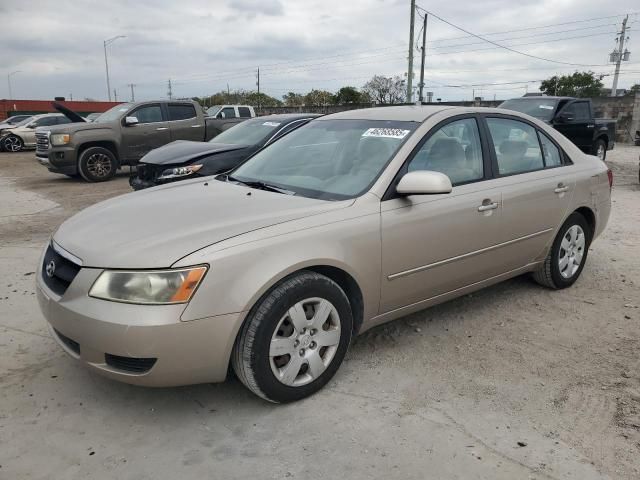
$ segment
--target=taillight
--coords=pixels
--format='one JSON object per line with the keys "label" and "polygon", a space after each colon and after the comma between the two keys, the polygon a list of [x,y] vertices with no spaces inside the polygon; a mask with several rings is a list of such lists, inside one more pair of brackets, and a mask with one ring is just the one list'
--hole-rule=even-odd
{"label": "taillight", "polygon": [[613,181],[613,174],[611,169],[609,169],[608,168],[607,173],[609,184],[610,190],[612,189]]}

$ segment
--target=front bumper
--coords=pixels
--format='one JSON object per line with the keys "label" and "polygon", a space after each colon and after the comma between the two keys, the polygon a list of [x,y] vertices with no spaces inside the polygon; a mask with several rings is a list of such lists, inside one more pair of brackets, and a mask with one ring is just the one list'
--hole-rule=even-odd
{"label": "front bumper", "polygon": [[[180,317],[185,308],[185,304],[156,306],[127,304],[96,299],[88,296],[88,290],[102,270],[90,268],[82,268],[63,295],[59,297],[43,283],[42,261],[37,277],[37,296],[40,308],[48,323],[53,337],[68,354],[99,374],[127,383],[146,386],[163,387],[225,381],[228,369],[228,364],[235,337],[244,317],[244,313],[228,314],[188,321],[181,321]],[[136,370],[134,365],[150,367],[144,371]],[[113,357],[123,359],[120,363],[112,361]]]}
{"label": "front bumper", "polygon": [[77,153],[75,147],[71,147],[60,147],[50,148],[46,151],[36,150],[36,158],[40,164],[46,167],[50,172],[71,175],[75,175],[78,173],[77,158]]}

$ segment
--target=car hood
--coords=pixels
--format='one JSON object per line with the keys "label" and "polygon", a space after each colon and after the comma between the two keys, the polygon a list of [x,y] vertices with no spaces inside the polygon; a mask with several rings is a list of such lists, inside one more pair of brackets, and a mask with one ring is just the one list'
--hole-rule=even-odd
{"label": "car hood", "polygon": [[209,245],[259,229],[351,205],[353,200],[335,202],[305,198],[255,189],[210,179],[206,180],[193,180],[126,194],[94,205],[73,216],[61,225],[52,238],[57,244],[83,261],[83,266],[102,268],[167,268],[185,256]]}
{"label": "car hood", "polygon": [[52,103],[53,108],[64,115],[72,122],[84,122],[88,121],[85,118],[61,104],[56,102]]}
{"label": "car hood", "polygon": [[15,128],[16,125],[14,125],[7,123],[0,123],[0,131],[5,130],[11,129]]}
{"label": "car hood", "polygon": [[199,142],[178,140],[161,147],[152,150],[141,159],[140,163],[163,165],[170,164],[181,164],[206,155],[243,149],[248,147],[245,145],[236,145],[205,142]]}

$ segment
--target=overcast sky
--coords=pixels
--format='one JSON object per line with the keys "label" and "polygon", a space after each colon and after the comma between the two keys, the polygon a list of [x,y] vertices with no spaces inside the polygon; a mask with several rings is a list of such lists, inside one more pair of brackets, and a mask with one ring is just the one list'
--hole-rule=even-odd
{"label": "overcast sky", "polygon": [[[0,98],[8,98],[7,73],[21,71],[12,76],[13,97],[23,99],[48,99],[54,97],[107,99],[103,40],[119,35],[127,35],[108,47],[112,91],[115,87],[119,100],[130,98],[129,84],[134,82],[136,99],[165,98],[168,79],[172,79],[174,97],[211,94],[224,89],[255,89],[255,68],[261,68],[261,90],[279,99],[288,91],[304,93],[313,88],[334,91],[345,85],[362,86],[372,75],[404,75],[407,70],[410,0],[74,0],[0,0]],[[537,90],[540,80],[557,73],[569,73],[577,69],[611,74],[614,67],[607,62],[624,14],[640,11],[638,0],[518,0],[457,0],[421,0],[417,3],[454,24],[522,52],[562,62],[591,65],[584,67],[545,62],[504,50],[466,34],[430,16],[427,26],[427,89],[443,100],[471,99],[475,88],[475,96],[506,98]],[[623,63],[619,89],[640,82],[640,14],[629,16],[631,61]],[[415,50],[416,84],[419,76],[420,53]],[[416,16],[416,42],[423,22]],[[603,78],[606,87],[611,87],[612,76]]]}

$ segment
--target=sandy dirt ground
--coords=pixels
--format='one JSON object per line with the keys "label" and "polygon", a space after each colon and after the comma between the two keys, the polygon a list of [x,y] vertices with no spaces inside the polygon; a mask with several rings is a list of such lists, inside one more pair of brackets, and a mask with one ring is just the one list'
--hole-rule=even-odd
{"label": "sandy dirt ground", "polygon": [[541,288],[524,276],[377,328],[356,339],[335,379],[314,397],[284,407],[267,403],[250,394],[233,377],[223,384],[164,389],[148,389],[116,383],[87,371],[64,354],[50,337],[33,295],[37,258],[49,235],[64,219],[88,205],[129,191],[125,173],[109,183],[93,184],[49,173],[35,162],[33,152],[0,155],[0,479],[278,479],[282,478],[415,479],[640,479],[640,189],[637,178],[639,148],[618,146],[608,157],[615,174],[612,217],[605,234],[593,244],[582,276],[572,288],[558,292]]}

